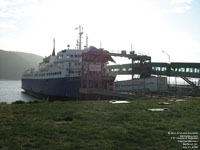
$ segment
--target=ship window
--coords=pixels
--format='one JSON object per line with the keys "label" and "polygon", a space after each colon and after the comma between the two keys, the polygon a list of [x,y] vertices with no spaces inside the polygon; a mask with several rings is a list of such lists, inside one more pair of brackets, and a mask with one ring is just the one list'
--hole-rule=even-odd
{"label": "ship window", "polygon": [[73,55],[71,55],[71,58],[73,58]]}
{"label": "ship window", "polygon": [[75,53],[74,57],[76,58],[77,56]]}
{"label": "ship window", "polygon": [[66,58],[70,58],[70,55],[67,55]]}
{"label": "ship window", "polygon": [[63,55],[58,56],[58,59],[62,59],[63,57]]}
{"label": "ship window", "polygon": [[197,68],[195,68],[194,71],[195,73],[199,73],[199,69]]}

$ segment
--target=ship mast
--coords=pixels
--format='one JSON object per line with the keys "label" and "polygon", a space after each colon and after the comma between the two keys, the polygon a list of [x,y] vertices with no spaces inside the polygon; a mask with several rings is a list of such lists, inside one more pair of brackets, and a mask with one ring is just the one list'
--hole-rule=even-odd
{"label": "ship mast", "polygon": [[83,33],[83,26],[81,31],[81,26],[79,24],[79,50],[81,50],[81,37]]}

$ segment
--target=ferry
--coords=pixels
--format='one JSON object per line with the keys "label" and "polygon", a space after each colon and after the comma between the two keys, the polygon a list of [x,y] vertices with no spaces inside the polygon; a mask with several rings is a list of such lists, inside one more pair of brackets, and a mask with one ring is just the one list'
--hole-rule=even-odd
{"label": "ferry", "polygon": [[43,62],[39,63],[38,69],[32,68],[28,69],[23,73],[22,80],[22,89],[26,92],[30,94],[48,96],[53,97],[57,97],[80,98],[81,92],[80,94],[80,89],[102,89],[102,88],[106,89],[113,84],[115,77],[109,74],[107,67],[108,61],[114,61],[109,54],[109,52],[102,49],[98,49],[92,46],[88,47],[87,42],[85,48],[81,50],[81,37],[83,33],[83,29],[79,25],[79,40],[77,40],[77,48],[75,49],[67,49],[62,50],[55,54],[55,38],[53,41],[53,51],[51,55],[43,59]]}

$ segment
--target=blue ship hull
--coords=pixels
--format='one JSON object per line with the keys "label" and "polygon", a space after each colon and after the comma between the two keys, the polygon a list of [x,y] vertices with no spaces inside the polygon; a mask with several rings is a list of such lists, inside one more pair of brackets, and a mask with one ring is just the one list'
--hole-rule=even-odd
{"label": "blue ship hull", "polygon": [[43,95],[59,97],[67,97],[78,98],[80,95],[79,91],[81,84],[81,77],[63,77],[65,78],[61,78],[43,79],[22,79],[22,89],[23,89],[28,92]]}

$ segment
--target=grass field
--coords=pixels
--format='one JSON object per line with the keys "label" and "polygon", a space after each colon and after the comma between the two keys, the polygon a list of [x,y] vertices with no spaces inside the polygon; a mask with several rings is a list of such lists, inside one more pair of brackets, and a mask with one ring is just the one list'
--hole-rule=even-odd
{"label": "grass field", "polygon": [[[200,98],[192,98],[188,99],[184,102],[170,102],[170,105],[159,105],[159,102],[164,102],[168,100],[163,100],[144,98],[145,99],[130,100],[131,104],[112,104],[107,101],[69,101],[65,102],[57,101],[52,102],[42,101],[38,103],[12,104],[0,104],[0,150],[19,150],[36,150],[40,149],[45,150],[124,150],[177,150],[182,149],[182,143],[180,143],[176,140],[170,139],[175,135],[169,135],[168,132],[196,132],[200,133]],[[168,107],[169,111],[157,112],[151,112],[147,110],[150,108],[157,108]],[[198,145],[200,140],[198,139]]]}

